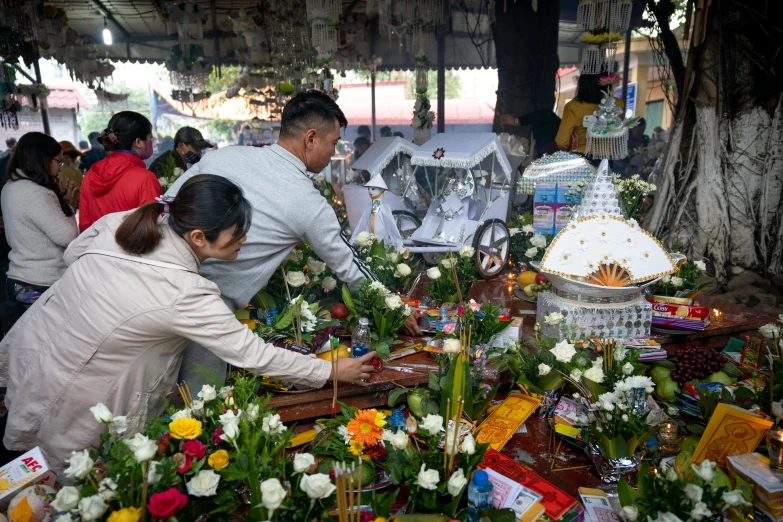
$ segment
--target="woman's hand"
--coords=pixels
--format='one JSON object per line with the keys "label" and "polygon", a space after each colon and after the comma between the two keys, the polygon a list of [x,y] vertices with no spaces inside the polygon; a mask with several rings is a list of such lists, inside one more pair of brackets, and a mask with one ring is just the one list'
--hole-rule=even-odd
{"label": "woman's hand", "polygon": [[409,315],[406,321],[401,328],[403,332],[407,335],[412,336],[421,336],[422,332],[418,326],[418,322],[415,311],[412,311],[411,315]]}
{"label": "woman's hand", "polygon": [[73,207],[75,193],[77,189],[74,183],[71,179],[63,178],[59,178],[58,181],[63,198],[67,204]]}
{"label": "woman's hand", "polygon": [[504,115],[500,115],[499,121],[502,125],[517,126],[519,125],[519,120],[515,117],[511,115],[507,114],[502,114]]}
{"label": "woman's hand", "polygon": [[375,351],[368,353],[361,357],[357,358],[340,358],[336,363],[336,371],[337,375],[335,375],[335,369],[334,365],[330,376],[330,380],[336,380],[341,382],[356,383],[362,380],[366,380],[370,375],[374,368],[366,363],[371,359],[377,355]]}

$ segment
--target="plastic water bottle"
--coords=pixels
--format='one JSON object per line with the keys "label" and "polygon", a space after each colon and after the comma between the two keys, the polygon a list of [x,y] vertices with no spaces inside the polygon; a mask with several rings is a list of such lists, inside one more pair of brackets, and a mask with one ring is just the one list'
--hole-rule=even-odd
{"label": "plastic water bottle", "polygon": [[392,414],[389,419],[387,423],[389,428],[392,432],[396,432],[400,430],[407,431],[406,421],[403,415],[403,407],[397,407],[392,410]]}
{"label": "plastic water bottle", "polygon": [[266,321],[268,326],[272,326],[274,322],[275,317],[278,315],[278,310],[275,308],[271,308],[267,317]]}
{"label": "plastic water bottle", "polygon": [[352,351],[351,356],[355,358],[361,357],[371,351],[371,334],[369,326],[369,322],[367,318],[360,318],[358,326],[355,329],[352,334]]}
{"label": "plastic water bottle", "polygon": [[494,485],[489,480],[488,475],[484,470],[479,470],[474,473],[468,485],[468,520],[471,522],[478,522],[482,511],[494,507]]}
{"label": "plastic water bottle", "polygon": [[436,330],[442,331],[445,326],[451,322],[451,321],[448,315],[448,311],[446,307],[442,306],[439,311],[439,314],[436,323]]}

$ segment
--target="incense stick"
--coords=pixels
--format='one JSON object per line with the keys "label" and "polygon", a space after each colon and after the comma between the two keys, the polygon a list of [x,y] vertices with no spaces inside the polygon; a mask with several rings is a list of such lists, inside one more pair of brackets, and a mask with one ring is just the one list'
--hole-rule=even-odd
{"label": "incense stick", "polygon": [[447,469],[447,456],[448,436],[449,422],[451,418],[451,407],[450,409],[451,403],[450,398],[447,398],[446,419],[446,436],[444,440],[443,470],[445,476]]}
{"label": "incense stick", "polygon": [[[333,390],[332,413],[332,417],[335,418],[337,411],[337,380],[338,370],[336,352],[337,350],[332,346],[331,355],[331,360],[333,376]],[[330,335],[330,342],[332,338]],[[330,344],[334,344],[331,341]]]}
{"label": "incense stick", "polygon": [[459,304],[464,306],[464,302],[462,293],[461,288],[457,274],[456,265],[454,259],[449,251],[449,258],[451,262],[451,267],[456,287]]}
{"label": "incense stick", "polygon": [[348,513],[349,518],[350,522],[354,522],[355,518],[354,507],[354,477],[353,473],[355,469],[355,463],[352,463],[348,477],[348,489],[350,509]]}

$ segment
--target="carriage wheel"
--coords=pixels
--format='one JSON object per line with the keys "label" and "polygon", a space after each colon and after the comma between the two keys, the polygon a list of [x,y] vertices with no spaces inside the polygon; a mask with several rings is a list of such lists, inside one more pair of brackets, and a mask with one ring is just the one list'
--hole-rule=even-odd
{"label": "carriage wheel", "polygon": [[498,219],[494,219],[485,222],[476,232],[474,244],[476,260],[478,264],[480,278],[490,279],[498,276],[508,262],[510,241],[510,235],[504,222]]}
{"label": "carriage wheel", "polygon": [[403,210],[393,210],[392,214],[399,232],[403,239],[409,239],[410,237],[422,224],[421,220],[416,215],[409,211]]}

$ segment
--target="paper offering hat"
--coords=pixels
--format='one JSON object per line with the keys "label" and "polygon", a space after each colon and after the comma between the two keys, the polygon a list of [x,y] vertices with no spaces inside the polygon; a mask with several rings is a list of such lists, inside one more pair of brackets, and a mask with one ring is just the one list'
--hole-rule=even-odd
{"label": "paper offering hat", "polygon": [[608,90],[604,92],[604,97],[595,112],[591,115],[585,116],[583,120],[583,125],[587,130],[585,154],[602,159],[622,159],[628,156],[628,130],[638,124],[640,117],[634,117],[626,120],[622,118],[623,110],[617,104],[613,95]]}
{"label": "paper offering hat", "polygon": [[388,190],[388,187],[383,179],[382,174],[378,173],[369,180],[364,186],[367,188],[376,188],[381,189],[385,191]]}

